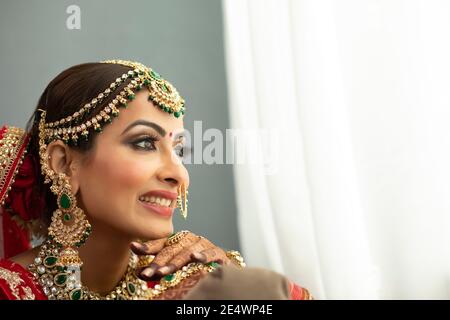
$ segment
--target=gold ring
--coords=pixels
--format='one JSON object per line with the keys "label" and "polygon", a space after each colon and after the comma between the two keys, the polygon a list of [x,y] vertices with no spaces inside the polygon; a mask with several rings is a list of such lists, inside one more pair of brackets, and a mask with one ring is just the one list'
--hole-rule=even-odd
{"label": "gold ring", "polygon": [[186,230],[185,230],[178,232],[168,237],[168,238],[165,243],[166,246],[170,246],[179,242],[190,232]]}

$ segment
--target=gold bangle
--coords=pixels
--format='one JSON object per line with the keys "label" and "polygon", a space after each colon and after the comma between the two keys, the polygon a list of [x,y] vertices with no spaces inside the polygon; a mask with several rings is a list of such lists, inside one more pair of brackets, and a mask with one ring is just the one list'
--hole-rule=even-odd
{"label": "gold bangle", "polygon": [[246,263],[245,263],[243,258],[239,252],[235,250],[230,250],[226,252],[226,256],[236,265],[241,268],[242,268],[246,267]]}

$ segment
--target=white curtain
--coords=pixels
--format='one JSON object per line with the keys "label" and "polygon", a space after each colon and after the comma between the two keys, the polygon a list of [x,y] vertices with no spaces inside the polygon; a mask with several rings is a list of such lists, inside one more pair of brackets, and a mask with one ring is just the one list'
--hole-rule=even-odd
{"label": "white curtain", "polygon": [[231,129],[270,133],[260,142],[262,151],[253,154],[264,160],[252,163],[248,161],[234,166],[238,206],[239,229],[243,252],[249,265],[266,267],[280,272],[311,291],[318,299],[450,299],[450,1],[420,0],[223,0],[225,38],[231,124]]}

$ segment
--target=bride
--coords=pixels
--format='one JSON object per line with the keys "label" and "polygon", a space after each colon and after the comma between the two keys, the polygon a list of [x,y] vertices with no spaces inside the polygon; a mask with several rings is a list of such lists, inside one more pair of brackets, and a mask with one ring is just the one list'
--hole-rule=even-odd
{"label": "bride", "polygon": [[[188,173],[182,162],[184,141],[183,130],[184,101],[175,88],[155,71],[137,62],[117,60],[109,60],[98,63],[87,63],[74,66],[64,71],[51,81],[43,93],[25,131],[14,127],[4,126],[0,132],[0,195],[3,230],[0,266],[0,299],[180,299],[208,278],[208,274],[232,268],[236,279],[245,271],[243,259],[237,251],[225,251],[205,238],[187,231],[173,232],[172,216],[177,206],[185,219],[187,214]],[[286,280],[289,299],[310,299],[308,291]],[[42,244],[31,249],[30,235],[46,238]]]}

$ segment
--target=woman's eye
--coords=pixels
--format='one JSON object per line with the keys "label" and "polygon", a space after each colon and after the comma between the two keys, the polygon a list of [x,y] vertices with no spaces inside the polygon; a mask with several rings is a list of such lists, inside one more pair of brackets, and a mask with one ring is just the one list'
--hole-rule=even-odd
{"label": "woman's eye", "polygon": [[156,149],[155,144],[155,140],[150,138],[146,138],[135,142],[133,144],[134,146],[140,149],[147,150],[154,150]]}

